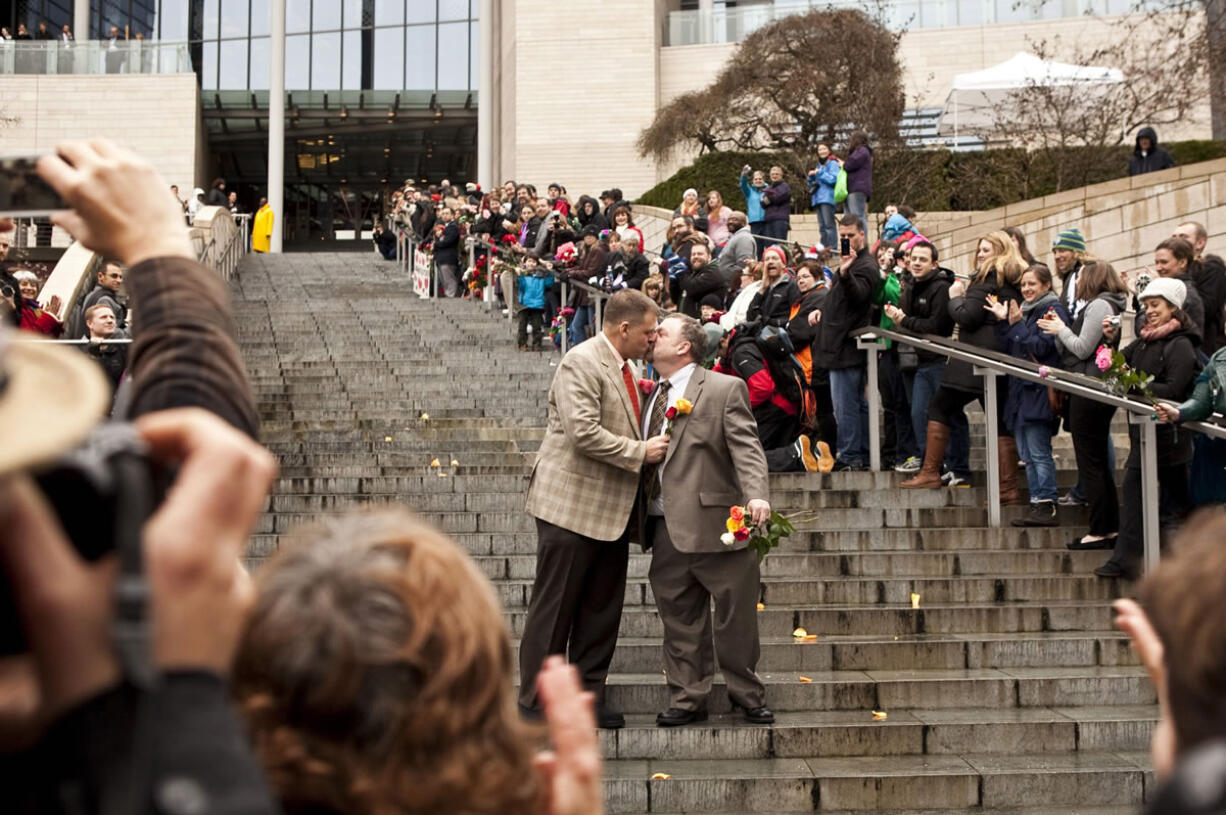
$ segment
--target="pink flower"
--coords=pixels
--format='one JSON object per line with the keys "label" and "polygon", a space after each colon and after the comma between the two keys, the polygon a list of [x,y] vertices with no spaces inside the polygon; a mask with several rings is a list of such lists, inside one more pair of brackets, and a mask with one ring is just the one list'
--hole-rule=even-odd
{"label": "pink flower", "polygon": [[1038,370],[1038,376],[1043,379],[1047,378],[1050,375],[1051,371],[1049,367],[1044,365],[1041,365]]}
{"label": "pink flower", "polygon": [[1112,366],[1112,354],[1111,349],[1104,345],[1099,347],[1096,353],[1095,364],[1099,371],[1106,371]]}
{"label": "pink flower", "polygon": [[647,379],[638,379],[638,386],[644,395],[649,395],[654,391],[656,384],[653,380]]}

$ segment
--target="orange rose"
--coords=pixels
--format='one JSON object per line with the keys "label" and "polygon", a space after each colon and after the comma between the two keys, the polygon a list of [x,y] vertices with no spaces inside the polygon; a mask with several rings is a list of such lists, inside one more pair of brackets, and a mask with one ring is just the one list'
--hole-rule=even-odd
{"label": "orange rose", "polygon": [[730,508],[730,518],[738,522],[744,521],[744,508],[740,506],[734,506]]}

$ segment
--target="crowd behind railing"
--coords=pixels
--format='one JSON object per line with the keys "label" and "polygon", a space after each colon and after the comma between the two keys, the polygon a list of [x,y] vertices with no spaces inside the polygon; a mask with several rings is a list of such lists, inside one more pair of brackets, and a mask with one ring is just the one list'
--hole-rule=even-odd
{"label": "crowd behind railing", "polygon": [[[990,486],[1003,505],[1029,504],[1014,526],[1059,526],[1062,508],[1086,507],[1090,531],[1068,540],[1068,548],[1113,550],[1096,573],[1104,577],[1136,577],[1143,552],[1141,429],[1132,422],[1120,503],[1112,422],[1118,408],[1014,376],[990,376],[992,393],[985,394],[983,370],[975,363],[890,339],[867,344],[857,336],[865,326],[955,339],[973,349],[1096,377],[1106,390],[1149,400],[1157,427],[1160,527],[1167,536],[1194,508],[1226,502],[1226,441],[1181,429],[1180,422],[1210,418],[1226,410],[1226,263],[1208,251],[1205,226],[1188,220],[1155,247],[1153,267],[1123,272],[1096,257],[1081,230],[1072,224],[1057,235],[1047,258],[1037,258],[1015,226],[982,235],[971,270],[946,269],[913,208],[887,205],[873,240],[866,230],[872,157],[854,134],[847,162],[825,149],[808,178],[810,204],[820,215],[822,240],[808,249],[787,241],[791,192],[780,168],[741,170],[742,211],[727,206],[718,191],[685,190],[657,252],[645,246],[632,204],[616,189],[572,200],[558,183],[539,196],[532,185],[508,181],[498,189],[406,186],[391,196],[386,228],[376,229],[375,246],[388,260],[414,255],[438,297],[474,297],[500,306],[517,324],[516,341],[521,351],[571,347],[591,337],[604,298],[623,287],[641,289],[662,307],[700,319],[708,332],[709,366],[744,379],[772,472],[893,469],[906,475],[904,489],[946,489],[971,485],[969,403],[994,409]],[[1062,430],[1070,436],[1079,479],[1061,495],[1052,440]]]}
{"label": "crowd behind railing", "polygon": [[127,74],[192,73],[188,43],[146,40],[142,32],[130,35],[113,25],[103,39],[77,41],[71,26],[66,23],[56,29],[42,21],[31,32],[24,23],[19,23],[12,32],[7,26],[0,26],[0,74]]}

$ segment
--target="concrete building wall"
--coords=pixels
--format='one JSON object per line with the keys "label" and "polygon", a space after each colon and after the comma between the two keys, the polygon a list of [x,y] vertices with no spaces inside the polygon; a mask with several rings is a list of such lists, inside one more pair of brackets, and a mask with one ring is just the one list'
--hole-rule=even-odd
{"label": "concrete building wall", "polygon": [[196,184],[207,180],[197,177],[200,101],[194,74],[167,75],[47,75],[0,75],[0,112],[16,121],[0,130],[0,149],[9,154],[52,150],[59,140],[104,137],[126,146],[153,163],[162,174],[186,196]]}

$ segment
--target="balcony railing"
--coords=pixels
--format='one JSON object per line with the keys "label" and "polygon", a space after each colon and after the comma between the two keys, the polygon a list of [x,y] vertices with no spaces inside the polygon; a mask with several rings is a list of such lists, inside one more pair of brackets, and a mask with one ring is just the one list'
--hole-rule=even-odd
{"label": "balcony railing", "polygon": [[102,74],[171,74],[192,72],[187,43],[131,40],[112,43],[108,41],[85,41],[66,43],[55,41],[26,41],[0,40],[0,74],[61,75]]}
{"label": "balcony railing", "polygon": [[[913,30],[1004,23],[1013,23],[1081,16],[1111,16],[1129,13],[1135,6],[1134,0],[884,0],[882,8],[887,26],[894,30]],[[863,0],[776,0],[778,2],[706,11],[677,11],[669,13],[664,32],[664,43],[669,46],[739,42],[758,29],[776,20],[811,11],[842,8],[863,10],[872,15],[876,15],[876,6]],[[1152,0],[1155,7],[1162,5],[1162,0]]]}

